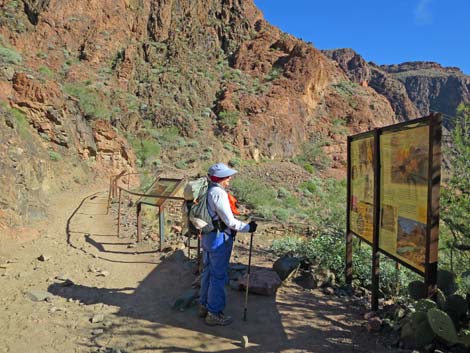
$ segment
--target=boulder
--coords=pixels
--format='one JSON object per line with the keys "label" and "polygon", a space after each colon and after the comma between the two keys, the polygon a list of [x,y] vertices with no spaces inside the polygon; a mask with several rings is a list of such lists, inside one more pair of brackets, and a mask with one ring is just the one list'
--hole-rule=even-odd
{"label": "boulder", "polygon": [[[277,273],[271,270],[265,269],[258,269],[253,271],[250,275],[249,284],[249,292],[262,295],[268,296],[275,295],[277,288],[281,285],[282,281]],[[246,290],[246,283],[248,274],[244,274],[238,281],[239,286],[242,290]]]}
{"label": "boulder", "polygon": [[37,302],[42,301],[46,301],[52,299],[53,295],[50,293],[45,291],[39,290],[31,290],[31,291],[26,293],[26,296],[31,300]]}
{"label": "boulder", "polygon": [[286,279],[300,264],[300,260],[297,258],[288,256],[284,256],[275,261],[273,265],[273,269],[279,276],[282,281]]}

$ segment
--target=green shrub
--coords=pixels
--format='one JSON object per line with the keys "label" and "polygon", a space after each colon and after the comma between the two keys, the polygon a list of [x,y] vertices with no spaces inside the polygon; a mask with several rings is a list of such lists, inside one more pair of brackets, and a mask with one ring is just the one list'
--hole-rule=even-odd
{"label": "green shrub", "polygon": [[79,101],[79,105],[86,118],[95,119],[110,119],[110,111],[108,107],[104,102],[102,98],[96,90],[82,83],[69,83],[64,85],[63,89],[66,94],[76,97]]}
{"label": "green shrub", "polygon": [[187,165],[185,161],[180,161],[182,160],[178,161],[175,163],[175,167],[179,169],[186,169],[187,167]]}
{"label": "green shrub", "polygon": [[278,190],[277,195],[279,198],[284,199],[290,196],[291,196],[290,192],[284,188],[282,187],[281,186]]}
{"label": "green shrub", "polygon": [[266,74],[265,81],[271,81],[275,80],[279,78],[282,72],[281,68],[273,67],[267,75]]}
{"label": "green shrub", "polygon": [[212,153],[213,152],[206,151],[201,154],[201,158],[199,159],[204,160],[211,160],[213,156]]}
{"label": "green shrub", "polygon": [[136,154],[137,160],[137,164],[141,167],[148,165],[149,161],[156,159],[159,155],[161,150],[161,146],[155,141],[151,139],[141,139],[128,135],[127,138],[129,142],[133,148]]}
{"label": "green shrub", "polygon": [[276,208],[272,210],[273,214],[276,218],[277,219],[281,221],[286,221],[288,220],[290,215],[290,211],[288,209],[282,208]]}
{"label": "green shrub", "polygon": [[251,207],[255,209],[261,216],[268,218],[272,217],[273,213],[273,208],[279,208],[279,201],[277,198],[277,191],[272,187],[263,183],[256,179],[244,176],[237,176],[233,180],[231,185],[236,192],[237,197],[247,203]]}
{"label": "green shrub", "polygon": [[222,126],[231,129],[235,128],[237,126],[239,119],[239,112],[235,111],[223,111],[219,113],[219,120]]}
{"label": "green shrub", "polygon": [[356,91],[359,86],[359,85],[353,82],[349,81],[342,81],[336,84],[333,84],[333,88],[341,95],[344,97],[348,97],[353,95],[356,94]]}
{"label": "green shrub", "polygon": [[22,58],[20,54],[14,50],[12,49],[0,46],[0,61],[3,61],[4,63],[13,64],[18,64],[22,62]]}
{"label": "green shrub", "polygon": [[25,114],[25,113],[20,110],[15,108],[10,108],[12,109],[9,109],[11,113],[17,122],[18,124],[18,131],[20,135],[24,138],[30,138],[30,134],[29,123]]}
{"label": "green shrub", "polygon": [[344,206],[346,198],[346,180],[337,180],[332,178],[324,179],[315,177],[305,182],[300,186],[300,192],[305,195],[300,201],[300,208],[307,214],[309,219],[315,227],[319,228],[328,229],[333,232],[342,233],[345,228],[346,214]]}
{"label": "green shrub", "polygon": [[295,157],[293,161],[295,163],[304,166],[309,165],[312,166],[305,169],[310,172],[316,169],[320,171],[324,170],[328,168],[331,162],[331,158],[324,153],[323,148],[326,144],[320,137],[315,136],[307,142],[302,145],[301,150],[302,150],[301,154]]}
{"label": "green shrub", "polygon": [[40,66],[38,70],[39,73],[46,77],[51,78],[55,76],[55,72],[48,67],[44,66]]}
{"label": "green shrub", "polygon": [[195,140],[190,141],[188,142],[188,146],[192,148],[198,148],[199,146],[199,142]]}
{"label": "green shrub", "polygon": [[58,161],[62,159],[62,157],[60,153],[53,151],[49,151],[49,156],[50,160],[54,161]]}
{"label": "green shrub", "polygon": [[241,166],[241,159],[237,157],[233,157],[235,158],[230,159],[228,163],[230,167],[235,167],[233,168]]}
{"label": "green shrub", "polygon": [[303,163],[303,168],[308,172],[311,174],[313,174],[315,170],[315,169],[311,164],[305,163],[304,165]]}
{"label": "green shrub", "polygon": [[223,148],[231,152],[233,151],[233,147],[232,145],[228,143],[224,143],[223,147],[225,147]]}

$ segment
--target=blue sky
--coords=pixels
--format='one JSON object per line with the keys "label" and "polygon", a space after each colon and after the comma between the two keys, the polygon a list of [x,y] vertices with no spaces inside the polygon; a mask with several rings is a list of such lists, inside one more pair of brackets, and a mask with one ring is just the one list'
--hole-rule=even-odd
{"label": "blue sky", "polygon": [[282,30],[306,41],[312,42],[315,47],[321,49],[352,48],[367,60],[379,64],[396,64],[408,61],[435,61],[444,66],[458,66],[465,74],[470,74],[470,0],[339,0],[253,0],[268,21]]}

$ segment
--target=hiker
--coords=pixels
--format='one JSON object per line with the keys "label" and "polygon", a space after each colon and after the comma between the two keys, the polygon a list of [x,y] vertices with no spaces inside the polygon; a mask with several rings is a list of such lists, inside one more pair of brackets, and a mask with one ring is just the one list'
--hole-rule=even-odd
{"label": "hiker", "polygon": [[201,278],[200,301],[198,311],[198,315],[205,318],[206,325],[229,325],[232,321],[231,317],[223,313],[225,305],[225,295],[224,286],[228,281],[228,277],[227,273],[235,235],[237,231],[244,232],[255,232],[257,227],[256,222],[252,221],[248,224],[236,219],[233,214],[229,199],[229,195],[225,189],[229,186],[231,178],[237,171],[228,167],[222,163],[218,163],[211,166],[208,171],[209,185],[207,197],[207,208],[216,229],[208,233],[202,233],[203,267]]}

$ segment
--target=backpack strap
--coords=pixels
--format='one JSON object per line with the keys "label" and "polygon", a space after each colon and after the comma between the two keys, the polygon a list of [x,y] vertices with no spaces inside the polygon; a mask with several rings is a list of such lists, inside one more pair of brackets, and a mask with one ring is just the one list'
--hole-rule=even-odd
{"label": "backpack strap", "polygon": [[[224,231],[228,228],[227,225],[219,218],[221,217],[216,214],[216,212],[211,209],[210,204],[207,199],[207,208],[209,213],[211,217],[214,228],[220,231]],[[210,182],[208,186],[207,192],[207,196],[206,196],[208,199],[209,194],[209,190],[213,187],[217,187],[222,188],[216,183]],[[215,219],[216,215],[219,219]]]}

